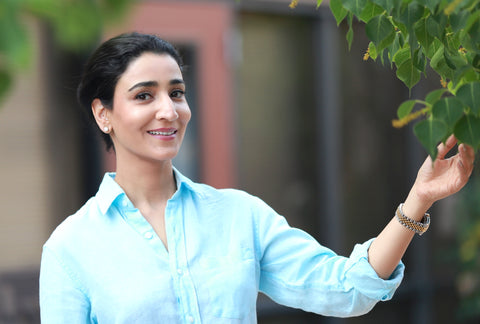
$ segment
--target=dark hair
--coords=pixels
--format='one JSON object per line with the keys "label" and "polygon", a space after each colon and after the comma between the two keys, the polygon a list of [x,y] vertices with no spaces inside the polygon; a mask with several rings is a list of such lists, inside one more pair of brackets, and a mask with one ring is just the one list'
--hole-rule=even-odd
{"label": "dark hair", "polygon": [[[95,120],[91,109],[91,105],[94,99],[98,98],[106,108],[113,109],[113,100],[115,88],[118,81],[127,68],[131,61],[147,52],[170,55],[178,64],[182,71],[183,64],[180,55],[173,45],[162,39],[154,35],[144,34],[134,32],[119,35],[106,41],[98,47],[88,60],[85,66],[77,91],[77,98],[88,119],[96,126]],[[101,132],[101,135],[105,142],[108,151],[113,145],[110,135]]]}

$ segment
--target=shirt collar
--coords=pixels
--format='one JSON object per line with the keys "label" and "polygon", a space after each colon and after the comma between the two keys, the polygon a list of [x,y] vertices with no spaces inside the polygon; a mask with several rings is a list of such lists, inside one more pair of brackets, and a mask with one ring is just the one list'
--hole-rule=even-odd
{"label": "shirt collar", "polygon": [[[98,200],[99,207],[102,214],[106,214],[106,213],[110,207],[118,197],[126,194],[123,190],[114,179],[115,179],[116,173],[114,172],[107,172],[105,174],[96,196]],[[180,191],[184,189],[195,191],[194,182],[182,174],[173,166],[173,170],[176,181],[177,191]]]}
{"label": "shirt collar", "polygon": [[116,199],[121,195],[125,194],[122,188],[116,183],[115,178],[116,172],[107,172],[105,174],[96,196],[98,200],[99,207],[102,213],[105,214]]}

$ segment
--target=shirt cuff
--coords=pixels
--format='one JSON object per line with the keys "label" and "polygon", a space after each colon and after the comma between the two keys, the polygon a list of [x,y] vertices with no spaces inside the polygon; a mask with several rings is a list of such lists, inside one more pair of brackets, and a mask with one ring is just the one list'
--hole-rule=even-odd
{"label": "shirt cuff", "polygon": [[368,250],[374,239],[374,238],[362,244],[355,245],[348,261],[349,265],[347,266],[349,270],[346,273],[346,275],[357,290],[364,295],[370,298],[383,301],[390,300],[403,279],[405,266],[401,260],[390,277],[386,280],[379,277],[368,261]]}

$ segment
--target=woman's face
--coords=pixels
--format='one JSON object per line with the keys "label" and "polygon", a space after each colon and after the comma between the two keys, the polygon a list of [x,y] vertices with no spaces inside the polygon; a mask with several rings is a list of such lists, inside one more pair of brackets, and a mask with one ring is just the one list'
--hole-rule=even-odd
{"label": "woman's face", "polygon": [[117,83],[114,94],[113,103],[113,109],[107,111],[109,121],[111,128],[111,136],[114,144],[117,160],[125,158],[129,159],[133,158],[143,160],[160,161],[171,160],[176,156],[180,148],[191,113],[185,97],[185,85],[180,68],[175,60],[167,54],[157,54],[147,52],[132,61]]}

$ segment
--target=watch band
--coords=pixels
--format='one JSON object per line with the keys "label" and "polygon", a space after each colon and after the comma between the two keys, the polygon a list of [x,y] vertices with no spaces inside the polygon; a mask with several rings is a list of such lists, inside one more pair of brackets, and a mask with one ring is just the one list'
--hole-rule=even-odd
{"label": "watch band", "polygon": [[430,215],[426,212],[421,222],[418,222],[409,218],[404,214],[402,209],[403,205],[403,203],[401,203],[398,207],[396,211],[396,217],[400,224],[401,224],[405,227],[415,232],[420,235],[421,235],[427,231],[429,227],[430,223]]}

